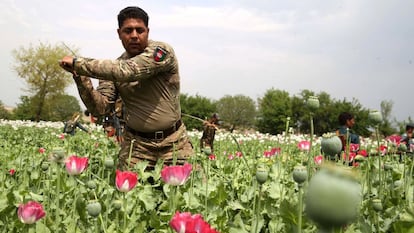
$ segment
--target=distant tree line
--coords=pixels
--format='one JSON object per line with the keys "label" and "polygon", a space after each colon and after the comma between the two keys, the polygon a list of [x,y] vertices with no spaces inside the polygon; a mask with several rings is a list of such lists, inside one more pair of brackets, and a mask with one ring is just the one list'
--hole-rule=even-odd
{"label": "distant tree line", "polygon": [[[285,131],[287,126],[297,133],[310,133],[310,118],[312,114],[315,135],[320,135],[326,132],[333,132],[338,126],[338,115],[342,112],[351,112],[356,118],[355,132],[363,136],[370,136],[374,126],[369,120],[368,116],[370,109],[364,108],[357,99],[346,99],[338,100],[333,98],[326,92],[316,93],[310,90],[302,90],[299,94],[293,95],[283,90],[271,88],[264,93],[263,97],[256,100],[242,94],[233,96],[227,95],[216,101],[199,95],[191,96],[184,93],[180,98],[184,121],[188,129],[202,129],[202,121],[209,118],[215,113],[219,114],[222,123],[221,127],[231,130],[236,129],[254,129],[264,133],[279,134]],[[70,118],[75,111],[80,112],[81,108],[76,97],[65,94],[65,89],[73,82],[71,77],[59,67],[57,61],[65,55],[78,49],[70,49],[65,45],[51,45],[47,43],[41,43],[35,47],[31,45],[27,48],[22,48],[12,51],[16,61],[14,68],[20,78],[24,79],[27,85],[27,95],[20,97],[20,102],[12,112],[7,110],[0,100],[0,119],[9,119],[57,121],[64,121]],[[385,136],[402,132],[406,123],[411,122],[410,118],[402,122],[398,122],[391,117],[393,102],[384,100],[379,111],[383,114],[383,122],[379,127],[381,134]],[[311,95],[318,98],[320,104],[318,108],[311,111],[307,106],[306,102]]]}

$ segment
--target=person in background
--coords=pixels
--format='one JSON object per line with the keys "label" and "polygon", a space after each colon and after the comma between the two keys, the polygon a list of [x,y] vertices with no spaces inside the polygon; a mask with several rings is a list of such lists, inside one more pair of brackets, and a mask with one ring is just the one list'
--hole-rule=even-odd
{"label": "person in background", "polygon": [[200,147],[201,151],[203,151],[208,154],[213,153],[214,153],[214,143],[215,133],[218,128],[219,122],[219,117],[217,113],[214,113],[211,118],[206,121],[203,122],[203,127],[204,127],[202,136],[200,139]]}
{"label": "person in background", "polygon": [[408,123],[406,126],[405,133],[404,133],[401,135],[402,137],[400,142],[405,144],[407,148],[407,151],[410,153],[414,152],[414,143],[413,139],[414,123]]}
{"label": "person in background", "polygon": [[[123,136],[124,140],[120,146],[118,169],[126,170],[141,162],[147,162],[146,170],[153,169],[157,162],[161,161],[166,165],[186,163],[189,157],[194,154],[192,145],[187,134],[186,128],[181,119],[180,92],[180,79],[178,61],[177,57],[172,47],[164,42],[149,40],[148,14],[142,9],[132,5],[121,10],[118,15],[118,24],[117,35],[126,51],[116,60],[107,60],[82,57],[66,56],[59,61],[60,66],[67,71],[72,73],[81,98],[88,110],[95,115],[104,116],[109,114],[116,100],[121,96],[125,109],[125,128]],[[90,78],[100,79],[100,83],[95,90]]]}
{"label": "person in background", "polygon": [[74,136],[76,132],[76,128],[78,128],[88,133],[90,132],[79,122],[80,117],[80,113],[76,112],[75,112],[70,120],[69,120],[64,124],[63,133],[65,133]]}
{"label": "person in background", "polygon": [[345,150],[347,144],[357,144],[359,148],[360,140],[359,135],[355,134],[352,130],[352,128],[355,124],[355,119],[353,115],[351,113],[347,112],[342,112],[338,117],[339,127],[336,131],[336,133],[341,139],[343,147],[343,150]]}

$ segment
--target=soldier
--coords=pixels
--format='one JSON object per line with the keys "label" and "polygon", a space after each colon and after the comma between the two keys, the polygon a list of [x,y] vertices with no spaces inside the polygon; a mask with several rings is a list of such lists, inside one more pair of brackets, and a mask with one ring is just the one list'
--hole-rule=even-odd
{"label": "soldier", "polygon": [[[124,140],[121,144],[118,168],[127,169],[142,161],[149,162],[147,169],[152,169],[158,160],[162,160],[167,164],[172,164],[173,156],[177,156],[177,164],[183,164],[194,153],[192,145],[187,135],[186,129],[181,119],[181,110],[179,98],[180,90],[180,79],[177,58],[172,47],[167,43],[149,40],[148,16],[146,12],[138,7],[127,7],[118,13],[118,36],[126,51],[116,60],[103,60],[81,57],[66,56],[58,63],[67,71],[72,73],[82,100],[90,112],[96,115],[108,115],[119,95],[125,107],[125,121]],[[91,82],[91,77],[102,80],[95,91]],[[129,160],[131,145],[132,154]]]}
{"label": "soldier", "polygon": [[80,113],[76,112],[75,112],[72,117],[71,119],[66,122],[65,121],[63,132],[64,133],[74,136],[76,132],[76,128],[78,128],[88,133],[90,132],[83,126],[83,125],[79,123]]}
{"label": "soldier", "polygon": [[103,118],[103,127],[108,137],[112,137],[115,136],[118,143],[122,143],[123,142],[123,138],[122,133],[125,125],[125,121],[123,119],[123,107],[122,100],[120,97],[116,100],[115,105],[115,109],[108,115]]}
{"label": "soldier", "polygon": [[219,124],[219,118],[217,113],[214,113],[211,118],[203,123],[204,127],[203,133],[201,138],[200,141],[200,147],[201,151],[204,151],[209,154],[214,152],[214,141],[215,133],[218,128],[217,127]]}

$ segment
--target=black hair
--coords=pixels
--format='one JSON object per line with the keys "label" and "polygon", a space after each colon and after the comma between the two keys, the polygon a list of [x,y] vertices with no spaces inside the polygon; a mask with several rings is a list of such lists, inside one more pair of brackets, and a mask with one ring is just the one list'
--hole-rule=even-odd
{"label": "black hair", "polygon": [[411,130],[409,129],[414,129],[414,124],[412,123],[410,123],[406,125],[406,131]]}
{"label": "black hair", "polygon": [[339,124],[341,125],[345,125],[348,119],[349,120],[350,120],[354,118],[354,116],[350,113],[346,112],[342,112],[338,117]]}
{"label": "black hair", "polygon": [[135,19],[141,19],[144,23],[147,28],[148,26],[149,17],[148,15],[144,10],[139,7],[134,6],[130,6],[121,10],[118,15],[118,24],[119,28],[121,28],[125,20],[132,18]]}

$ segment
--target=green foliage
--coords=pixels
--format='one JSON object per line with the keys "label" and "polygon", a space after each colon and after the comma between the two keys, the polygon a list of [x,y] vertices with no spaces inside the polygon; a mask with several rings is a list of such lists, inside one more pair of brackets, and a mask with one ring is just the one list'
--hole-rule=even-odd
{"label": "green foliage", "polygon": [[46,100],[45,107],[44,115],[42,115],[42,119],[45,119],[49,121],[64,121],[68,119],[72,116],[74,112],[81,112],[81,108],[79,104],[79,102],[76,97],[64,94],[57,94],[53,96],[52,96]]}
{"label": "green foliage", "polygon": [[287,119],[287,117],[292,117],[292,104],[291,99],[288,92],[280,90],[276,90],[272,88],[266,92],[263,98],[259,100],[259,116],[257,122],[257,127],[259,131],[265,133],[278,134],[284,131]]}
{"label": "green foliage", "polygon": [[200,130],[204,127],[201,121],[190,117],[188,115],[198,118],[202,119],[206,119],[211,118],[212,114],[216,112],[216,106],[215,102],[207,98],[198,95],[194,96],[190,96],[186,94],[181,94],[180,98],[181,108],[183,114],[183,120],[188,130],[189,129],[196,129]]}
{"label": "green foliage", "polygon": [[383,119],[383,121],[381,125],[380,123],[379,129],[380,133],[384,136],[392,135],[393,134],[397,133],[397,131],[392,125],[390,117],[391,117],[392,110],[393,106],[393,102],[392,101],[388,101],[385,100],[381,101],[381,112]]}
{"label": "green foliage", "polygon": [[10,113],[5,107],[2,101],[0,99],[0,119],[9,119],[11,118],[11,114]]}
{"label": "green foliage", "polygon": [[[74,112],[80,112],[81,108],[78,101],[76,97],[64,94],[57,94],[47,97],[44,101],[43,110],[39,118],[40,120],[49,121],[64,121],[70,118]],[[14,110],[13,113],[15,119],[28,120],[36,120],[36,107],[37,109],[39,99],[38,96],[29,97],[27,96],[21,96],[20,99],[21,101]]]}
{"label": "green foliage", "polygon": [[229,96],[231,95],[226,95],[220,99],[217,103],[217,110],[219,114],[221,119],[225,123],[223,124],[230,126],[232,130],[236,127],[249,128],[254,126],[255,119],[256,115],[256,108],[254,100],[247,96],[241,95]]}
{"label": "green foliage", "polygon": [[[184,185],[174,187],[164,183],[161,178],[162,162],[158,163],[154,170],[146,171],[144,162],[128,169],[139,174],[139,184],[128,193],[120,193],[115,187],[116,166],[106,166],[106,160],[117,160],[118,145],[111,139],[106,137],[101,130],[93,130],[91,136],[85,133],[80,133],[70,137],[60,138],[61,127],[59,123],[42,124],[10,122],[10,125],[0,125],[0,148],[2,148],[2,173],[0,177],[0,228],[3,232],[172,232],[169,222],[176,211],[198,214],[219,232],[297,232],[310,233],[323,232],[311,219],[307,207],[300,204],[310,193],[310,182],[300,187],[295,183],[294,173],[295,168],[310,156],[321,154],[318,139],[309,153],[297,150],[297,143],[304,139],[303,134],[284,141],[265,135],[253,135],[221,133],[216,148],[216,159],[210,159],[204,155],[196,153],[187,161],[194,166],[189,179]],[[412,232],[414,228],[413,197],[413,157],[390,153],[383,156],[370,156],[355,167],[346,166],[340,161],[321,166],[311,163],[306,164],[309,178],[314,177],[323,168],[340,169],[345,173],[334,173],[337,177],[346,175],[345,179],[357,179],[363,188],[358,195],[363,195],[358,210],[358,219],[331,232]],[[31,200],[41,203],[46,213],[45,217],[30,225],[23,224],[18,218],[16,208],[21,204]],[[87,169],[78,176],[68,176],[64,164],[50,158],[56,158],[55,154],[62,154],[62,159],[73,154],[89,158]],[[267,167],[268,175],[267,180],[260,184],[255,176],[258,165]],[[88,204],[100,202],[101,210],[97,217],[87,215]],[[275,146],[280,147],[282,152],[270,157],[263,157],[263,152]],[[329,200],[319,199],[324,206],[328,203],[339,206],[343,204],[341,199],[329,198]],[[374,210],[372,203],[373,198],[381,200],[383,210]],[[191,140],[197,148],[198,134],[189,133]],[[363,146],[368,149],[376,146],[376,142],[370,142]],[[324,192],[331,191],[321,178],[321,184],[327,187]],[[382,163],[393,168],[384,170]],[[343,182],[342,188],[348,187],[347,182]],[[327,197],[325,193],[314,197]],[[16,173],[10,174],[9,169],[14,169]],[[45,149],[44,153],[39,151],[40,146]]]}
{"label": "green foliage", "polygon": [[71,52],[63,45],[52,45],[48,43],[41,43],[35,47],[31,44],[28,48],[23,47],[13,50],[13,55],[17,63],[13,67],[19,77],[25,80],[27,84],[27,91],[31,97],[34,97],[30,103],[34,105],[35,120],[37,121],[41,119],[46,99],[51,96],[64,93],[65,88],[71,83],[70,75],[59,66],[58,61],[64,56]]}

